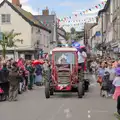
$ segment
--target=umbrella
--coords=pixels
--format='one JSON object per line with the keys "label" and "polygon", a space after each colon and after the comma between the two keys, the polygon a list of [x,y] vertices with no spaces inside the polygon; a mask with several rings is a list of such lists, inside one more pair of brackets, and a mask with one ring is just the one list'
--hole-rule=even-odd
{"label": "umbrella", "polygon": [[31,63],[34,65],[44,64],[45,62],[41,59],[39,60],[35,60]]}
{"label": "umbrella", "polygon": [[71,46],[77,49],[79,52],[80,46],[81,45],[77,42],[76,42]]}

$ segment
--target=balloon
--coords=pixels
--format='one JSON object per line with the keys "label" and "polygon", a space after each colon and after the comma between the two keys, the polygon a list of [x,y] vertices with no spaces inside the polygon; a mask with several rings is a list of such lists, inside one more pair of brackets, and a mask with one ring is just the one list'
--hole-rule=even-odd
{"label": "balloon", "polygon": [[73,44],[71,45],[78,50],[80,49],[80,44],[77,42],[76,42]]}

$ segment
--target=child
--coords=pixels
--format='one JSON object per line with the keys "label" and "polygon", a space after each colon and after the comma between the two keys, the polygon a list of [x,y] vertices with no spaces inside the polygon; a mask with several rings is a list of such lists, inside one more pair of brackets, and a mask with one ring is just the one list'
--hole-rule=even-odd
{"label": "child", "polygon": [[97,81],[100,85],[101,87],[103,77],[105,72],[104,63],[101,63],[99,68],[98,71],[98,80]]}
{"label": "child", "polygon": [[113,97],[113,99],[117,101],[117,112],[120,116],[120,63],[115,70],[116,72],[116,76],[113,82],[113,84],[115,87],[115,91]]}

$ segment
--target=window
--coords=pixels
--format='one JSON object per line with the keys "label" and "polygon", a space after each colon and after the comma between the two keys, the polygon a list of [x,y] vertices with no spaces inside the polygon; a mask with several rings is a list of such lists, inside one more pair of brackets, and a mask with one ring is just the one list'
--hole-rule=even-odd
{"label": "window", "polygon": [[10,16],[11,18],[10,14],[2,14],[1,17],[1,22],[4,23],[10,23],[11,21],[10,20]]}

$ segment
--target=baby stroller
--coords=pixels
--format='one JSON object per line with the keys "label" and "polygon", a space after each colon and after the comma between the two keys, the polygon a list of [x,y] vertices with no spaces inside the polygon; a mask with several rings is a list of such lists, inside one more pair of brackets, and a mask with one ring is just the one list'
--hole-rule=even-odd
{"label": "baby stroller", "polygon": [[105,72],[103,77],[103,81],[102,81],[100,95],[103,97],[108,97],[109,87],[109,79],[110,75],[109,72]]}
{"label": "baby stroller", "polygon": [[9,78],[7,78],[9,74],[9,72],[7,71],[0,71],[0,101],[6,101],[8,97],[9,93],[9,82],[6,80]]}
{"label": "baby stroller", "polygon": [[5,98],[3,89],[0,87],[0,101],[3,101],[7,99]]}

